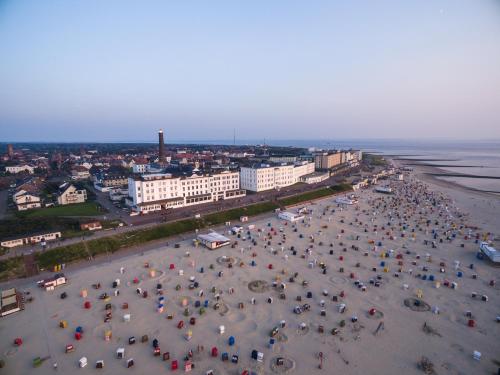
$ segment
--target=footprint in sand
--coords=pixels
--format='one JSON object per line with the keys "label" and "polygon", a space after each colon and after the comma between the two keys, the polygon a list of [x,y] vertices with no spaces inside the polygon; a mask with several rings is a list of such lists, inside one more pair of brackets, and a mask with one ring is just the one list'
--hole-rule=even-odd
{"label": "footprint in sand", "polygon": [[227,318],[228,322],[233,323],[239,323],[245,320],[247,316],[245,313],[241,312],[234,312],[230,314],[229,314]]}
{"label": "footprint in sand", "polygon": [[462,353],[466,350],[459,344],[455,343],[453,344],[451,344],[450,347],[459,351]]}

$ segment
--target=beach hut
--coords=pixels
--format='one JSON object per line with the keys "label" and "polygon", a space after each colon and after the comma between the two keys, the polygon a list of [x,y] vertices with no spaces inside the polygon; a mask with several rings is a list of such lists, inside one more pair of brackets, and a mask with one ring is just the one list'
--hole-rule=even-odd
{"label": "beach hut", "polygon": [[112,337],[112,331],[110,330],[105,330],[104,336],[105,340],[106,341],[110,341]]}
{"label": "beach hut", "polygon": [[172,360],[171,366],[171,370],[177,370],[178,368],[178,360]]}
{"label": "beach hut", "polygon": [[253,359],[259,362],[263,362],[264,358],[264,354],[263,353],[256,350],[253,350],[251,355],[252,359]]}
{"label": "beach hut", "polygon": [[123,359],[125,354],[125,349],[123,348],[118,348],[116,352],[116,355],[118,359]]}
{"label": "beach hut", "polygon": [[346,304],[343,303],[338,305],[338,309],[339,313],[344,313],[346,310]]}
{"label": "beach hut", "polygon": [[88,361],[86,357],[83,357],[79,359],[79,367],[82,368],[86,367],[88,363]]}

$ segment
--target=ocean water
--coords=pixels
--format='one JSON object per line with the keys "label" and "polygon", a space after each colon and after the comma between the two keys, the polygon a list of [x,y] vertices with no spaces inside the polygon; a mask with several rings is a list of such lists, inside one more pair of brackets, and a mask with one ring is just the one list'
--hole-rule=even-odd
{"label": "ocean water", "polygon": [[[401,155],[407,158],[424,159],[445,159],[443,160],[429,161],[424,163],[446,166],[440,168],[451,173],[459,173],[483,176],[491,176],[500,177],[500,140],[488,141],[419,140],[349,139],[330,140],[332,139],[292,140],[266,139],[265,144],[273,146],[286,146],[307,148],[314,147],[324,149],[360,149],[367,152],[375,152],[384,155]],[[471,188],[500,193],[500,179],[451,177],[438,177],[445,180],[452,181]],[[264,140],[237,139],[236,145],[250,145],[263,144]],[[211,144],[233,144],[233,140],[221,140],[201,141],[198,143]],[[188,141],[185,143],[193,143]]]}
{"label": "ocean water", "polygon": [[[439,168],[452,173],[459,173],[482,176],[489,176],[500,177],[500,141],[448,141],[434,140],[428,141],[388,140],[312,140],[290,141],[268,141],[270,145],[284,146],[286,145],[300,147],[314,147],[326,149],[339,149],[354,148],[379,153],[383,155],[402,155],[406,158],[423,159],[442,159],[433,161],[427,161],[426,164],[445,165]],[[452,181],[471,188],[487,191],[500,192],[500,179],[449,177],[439,177],[445,180]]]}

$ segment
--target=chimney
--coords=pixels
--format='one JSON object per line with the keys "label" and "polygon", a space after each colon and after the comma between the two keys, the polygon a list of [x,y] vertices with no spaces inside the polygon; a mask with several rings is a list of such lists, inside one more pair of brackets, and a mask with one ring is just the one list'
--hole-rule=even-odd
{"label": "chimney", "polygon": [[165,162],[165,157],[164,142],[163,131],[161,128],[158,133],[159,139],[159,160],[161,163]]}

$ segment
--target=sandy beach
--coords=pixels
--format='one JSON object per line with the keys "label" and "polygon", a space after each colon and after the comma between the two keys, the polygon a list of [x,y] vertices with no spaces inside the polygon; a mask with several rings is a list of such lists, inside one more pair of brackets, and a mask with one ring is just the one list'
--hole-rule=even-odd
{"label": "sandy beach", "polygon": [[[242,374],[244,370],[261,374],[286,373],[307,374],[424,374],[418,364],[424,356],[432,363],[435,374],[494,374],[499,367],[500,307],[498,268],[476,258],[478,246],[476,238],[498,238],[500,200],[441,183],[415,170],[402,181],[386,181],[395,190],[393,195],[378,194],[370,188],[356,193],[360,202],[356,205],[340,207],[330,197],[306,206],[310,210],[303,221],[292,224],[272,216],[243,223],[245,229],[240,237],[225,233],[234,244],[213,251],[193,244],[194,235],[180,243],[180,247],[163,246],[113,261],[66,272],[69,283],[48,292],[31,283],[23,286],[33,299],[23,311],[0,319],[0,358],[6,362],[0,374],[66,374],[72,372],[114,374],[171,373],[172,362],[177,359],[180,372],[184,372],[185,356],[194,366],[194,374]],[[253,349],[264,354],[263,362],[251,358]],[[111,304],[112,319],[105,323],[106,304]],[[35,357],[47,358],[37,369],[31,364]],[[153,339],[157,339],[161,355],[153,355]],[[82,356],[88,359],[88,366],[80,369],[78,361]],[[75,334],[76,327],[83,327],[83,337],[77,341]],[[294,306],[310,305],[300,314],[294,313]],[[117,359],[117,348],[125,348],[124,359]],[[157,311],[161,295],[164,299],[164,311]],[[270,346],[271,332],[276,326],[275,343]],[[74,353],[64,353],[67,344],[74,345]],[[104,360],[104,369],[94,368],[97,360]],[[23,339],[22,346],[14,346],[14,338]],[[127,368],[126,359],[134,359],[134,367]],[[481,353],[480,361],[473,358],[474,350]],[[112,297],[108,300],[98,298],[104,293]],[[136,338],[136,344],[128,344],[131,336]],[[238,363],[231,362],[233,354],[238,356]],[[148,342],[140,342],[143,335],[148,335]],[[118,278],[121,284],[114,288],[112,284]],[[283,365],[277,365],[277,358],[283,358]],[[62,321],[67,321],[67,327],[59,328]],[[229,361],[220,358],[226,351]],[[105,341],[107,331],[113,335]],[[319,368],[321,351],[323,368]],[[162,360],[167,351],[170,359]],[[218,355],[211,356],[215,346]],[[123,318],[130,313],[130,322]],[[99,282],[101,289],[92,288]]]}

